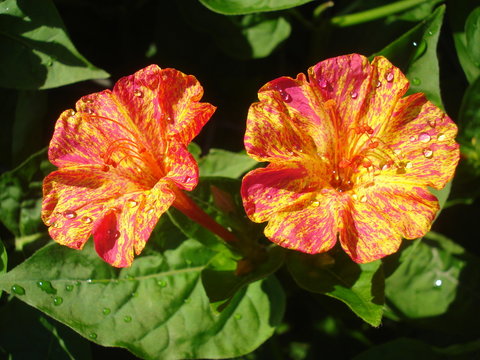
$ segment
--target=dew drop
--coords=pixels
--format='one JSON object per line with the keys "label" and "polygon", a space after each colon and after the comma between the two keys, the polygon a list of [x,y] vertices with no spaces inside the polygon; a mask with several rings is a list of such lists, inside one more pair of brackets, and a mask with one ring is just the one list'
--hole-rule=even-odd
{"label": "dew drop", "polygon": [[57,290],[52,286],[51,282],[47,281],[38,281],[37,284],[38,287],[43,291],[49,294],[56,294],[57,292]]}
{"label": "dew drop", "polygon": [[92,218],[88,217],[89,216],[84,216],[82,219],[83,222],[87,224],[91,224],[93,222]]}
{"label": "dew drop", "polygon": [[412,142],[416,141],[416,137],[415,136],[411,136],[410,139],[411,143]]}
{"label": "dew drop", "polygon": [[367,201],[367,197],[366,196],[362,196],[360,199],[360,202],[365,203]]}
{"label": "dew drop", "polygon": [[407,169],[411,169],[413,165],[412,164],[411,162],[407,162],[405,165],[406,170]]}
{"label": "dew drop", "polygon": [[388,72],[385,76],[385,78],[387,81],[388,82],[392,82],[394,78],[394,74],[392,72]]}
{"label": "dew drop", "polygon": [[74,288],[74,286],[72,285],[66,285],[65,290],[69,292],[71,292]]}
{"label": "dew drop", "polygon": [[93,280],[92,279],[88,279],[85,281],[89,284],[93,283]]}
{"label": "dew drop", "polygon": [[431,136],[429,134],[425,133],[421,133],[418,138],[418,140],[424,143],[426,143],[430,141],[431,140]]}
{"label": "dew drop", "polygon": [[414,77],[412,80],[412,84],[416,86],[419,86],[421,84],[421,80],[417,77]]}
{"label": "dew drop", "polygon": [[127,315],[123,318],[124,322],[128,323],[132,321],[132,317],[128,315]]}
{"label": "dew drop", "polygon": [[268,195],[265,197],[269,200],[273,199],[272,198],[272,195]]}
{"label": "dew drop", "polygon": [[114,239],[118,239],[120,235],[120,232],[114,229],[108,229],[107,231],[107,235],[113,238]]}
{"label": "dew drop", "polygon": [[81,282],[80,281],[76,281],[75,284],[75,285],[80,286],[81,284]]}
{"label": "dew drop", "polygon": [[318,83],[320,87],[320,88],[325,89],[328,87],[328,83],[324,78],[320,78],[318,81]]}
{"label": "dew drop", "polygon": [[401,150],[399,149],[394,149],[394,154],[396,155],[400,155],[401,154]]}
{"label": "dew drop", "polygon": [[133,96],[139,97],[143,97],[143,92],[137,89],[135,89],[133,94],[135,95]]}
{"label": "dew drop", "polygon": [[88,336],[89,338],[94,340],[95,339],[97,338],[97,334],[95,333],[90,333]]}
{"label": "dew drop", "polygon": [[151,208],[147,210],[148,215],[149,214],[153,214],[154,210],[154,208]]}
{"label": "dew drop", "polygon": [[77,213],[75,211],[69,210],[67,210],[63,212],[63,216],[67,219],[73,219],[77,217]]}
{"label": "dew drop", "polygon": [[108,308],[104,308],[102,311],[103,315],[105,315],[105,316],[110,314],[111,312],[112,311]]}
{"label": "dew drop", "polygon": [[110,169],[109,165],[106,165],[106,164],[102,166],[101,171],[106,172],[108,172]]}
{"label": "dew drop", "polygon": [[185,299],[184,302],[185,304],[189,304],[191,301],[191,299],[189,298]]}
{"label": "dew drop", "polygon": [[357,99],[358,95],[359,94],[355,91],[351,93],[351,98],[353,99]]}
{"label": "dew drop", "polygon": [[434,285],[435,287],[439,287],[442,286],[443,282],[441,279],[437,279],[436,281],[435,279]]}
{"label": "dew drop", "polygon": [[63,302],[63,298],[59,296],[55,296],[53,299],[53,302],[55,306],[58,306],[62,304]]}
{"label": "dew drop", "polygon": [[70,110],[68,115],[72,117],[76,114],[75,110],[72,109]]}
{"label": "dew drop", "polygon": [[381,81],[377,81],[376,86],[376,88],[379,88],[381,85]]}
{"label": "dew drop", "polygon": [[413,40],[412,45],[415,47],[419,46],[418,45],[418,43],[414,41]]}
{"label": "dew drop", "polygon": [[428,36],[432,36],[433,34],[433,32],[432,31],[428,31],[427,34]]}
{"label": "dew drop", "polygon": [[242,319],[243,316],[241,315],[243,314],[237,313],[234,315],[234,318],[238,320]]}
{"label": "dew drop", "polygon": [[15,294],[20,295],[24,295],[25,293],[25,289],[22,287],[16,284],[12,286],[11,289]]}
{"label": "dew drop", "polygon": [[167,282],[163,280],[158,280],[157,283],[160,287],[165,287],[167,286]]}
{"label": "dew drop", "polygon": [[355,201],[356,200],[358,199],[358,195],[357,194],[353,194],[352,197]]}
{"label": "dew drop", "polygon": [[93,109],[89,108],[88,107],[85,111],[87,114],[94,115],[95,113]]}
{"label": "dew drop", "polygon": [[443,134],[439,134],[437,137],[438,140],[441,141],[445,140],[446,136]]}
{"label": "dew drop", "polygon": [[390,166],[388,165],[390,164],[386,163],[381,166],[381,170],[388,170]]}
{"label": "dew drop", "polygon": [[133,199],[129,199],[127,202],[128,206],[132,208],[137,206],[138,204],[138,202],[137,201]]}
{"label": "dew drop", "polygon": [[427,158],[429,159],[432,158],[433,154],[433,151],[430,149],[428,148],[423,150],[423,155]]}
{"label": "dew drop", "polygon": [[282,90],[279,90],[280,95],[283,101],[287,103],[291,101],[292,99],[292,98],[285,90],[281,89]]}
{"label": "dew drop", "polygon": [[433,128],[435,128],[437,123],[436,119],[429,119],[428,121],[428,125]]}
{"label": "dew drop", "polygon": [[319,201],[313,201],[311,204],[312,206],[317,207],[321,204],[320,203]]}

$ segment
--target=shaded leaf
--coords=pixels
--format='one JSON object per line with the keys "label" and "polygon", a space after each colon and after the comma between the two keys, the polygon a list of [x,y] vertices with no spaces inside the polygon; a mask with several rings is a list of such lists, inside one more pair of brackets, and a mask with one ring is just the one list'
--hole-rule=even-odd
{"label": "shaded leaf", "polygon": [[443,358],[437,353],[433,349],[430,345],[419,340],[405,338],[401,338],[379,345],[375,346],[359,355],[354,357],[354,360],[368,360],[366,359],[381,360],[385,359],[394,360],[403,360],[407,358],[411,360],[439,360]]}
{"label": "shaded leaf", "polygon": [[344,252],[327,253],[315,255],[309,255],[296,252],[291,252],[287,259],[288,269],[299,286],[311,292],[324,294],[342,301],[357,315],[372,326],[379,326],[382,320],[384,297],[383,292],[384,282],[381,260],[365,264],[354,263]]}
{"label": "shaded leaf", "polygon": [[[44,315],[39,311],[14,298],[0,310],[0,332],[2,335],[0,338],[0,354],[2,358],[22,359],[79,360],[87,360],[91,359],[90,352],[90,345],[88,341],[81,337],[69,328]],[[28,347],[24,342],[28,338]]]}
{"label": "shaded leaf", "polygon": [[4,245],[2,241],[0,239],[0,273],[5,273],[7,269],[7,265],[8,257],[7,252]]}
{"label": "shaded leaf", "polygon": [[257,162],[244,153],[236,153],[220,149],[211,149],[207,155],[201,158],[199,162],[200,174],[201,177],[210,176],[218,176],[232,178],[238,178],[258,164]]}
{"label": "shaded leaf", "polygon": [[227,15],[236,15],[260,12],[281,10],[296,7],[312,1],[314,0],[199,0],[204,6],[213,11]]}
{"label": "shaded leaf", "polygon": [[467,51],[473,62],[476,67],[480,69],[480,7],[478,7],[471,12],[466,21],[465,26],[466,43]]}
{"label": "shaded leaf", "polygon": [[439,82],[439,68],[437,54],[437,45],[440,32],[445,11],[445,6],[441,5],[431,15],[402,36],[374,55],[375,56],[381,55],[386,57],[395,65],[402,69],[407,76],[410,82],[409,93],[423,92],[431,102],[442,108],[442,103]]}
{"label": "shaded leaf", "polygon": [[68,37],[63,23],[52,1],[48,0],[29,1],[19,0],[6,0],[0,3],[0,51],[3,55],[0,65],[0,86],[9,88],[22,89],[48,89],[84,80],[98,78],[105,78],[110,75],[102,70],[95,67],[84,58],[76,49]]}
{"label": "shaded leaf", "polygon": [[130,269],[114,269],[99,259],[90,241],[82,252],[54,244],[46,246],[29,259],[0,278],[0,288],[12,292],[12,286],[21,286],[25,293],[17,297],[74,329],[86,338],[105,346],[125,347],[137,356],[148,359],[209,358],[233,357],[252,351],[270,336],[282,318],[284,303],[283,292],[274,278],[256,282],[236,294],[226,309],[220,314],[215,314],[211,309],[199,276],[215,253],[193,240],[186,240],[174,248],[175,240],[163,254],[150,249],[147,254],[136,259]]}

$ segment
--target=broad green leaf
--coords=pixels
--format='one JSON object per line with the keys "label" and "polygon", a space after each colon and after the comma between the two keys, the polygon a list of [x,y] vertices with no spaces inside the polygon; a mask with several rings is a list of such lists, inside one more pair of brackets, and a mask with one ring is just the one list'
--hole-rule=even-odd
{"label": "broad green leaf", "polygon": [[382,320],[384,297],[383,293],[384,281],[381,260],[365,264],[356,264],[345,254],[340,251],[333,254],[329,253],[314,255],[308,255],[293,251],[287,258],[288,269],[299,286],[311,292],[324,294],[342,301],[357,315],[372,326],[379,326]]}
{"label": "broad green leaf", "polygon": [[220,149],[211,149],[207,155],[199,160],[200,176],[204,177],[209,176],[218,176],[230,178],[238,178],[259,163],[257,162],[244,153],[236,153]]}
{"label": "broad green leaf", "polygon": [[270,11],[274,11],[292,8],[312,1],[314,0],[199,0],[204,6],[213,11],[226,15],[236,15]]}
{"label": "broad green leaf", "polygon": [[53,168],[46,158],[46,150],[41,150],[29,158],[17,168],[11,171],[3,173],[0,177],[0,221],[4,224],[6,228],[16,236],[24,236],[44,231],[45,229],[40,218],[41,205],[42,199],[42,183],[43,179]]}
{"label": "broad green leaf", "polygon": [[188,150],[194,157],[197,161],[199,160],[201,155],[202,151],[199,145],[193,142],[191,142],[188,146]]}
{"label": "broad green leaf", "polygon": [[45,89],[57,87],[89,79],[109,77],[108,73],[95,67],[84,58],[76,49],[68,37],[64,24],[51,0],[24,1],[14,0],[6,0],[0,3],[0,52],[2,56],[0,63],[0,86],[17,89]]}
{"label": "broad green leaf", "polygon": [[77,334],[69,328],[45,315],[15,298],[14,298],[1,308],[0,313],[0,353],[0,358],[5,359],[10,357],[13,359],[38,359],[61,360],[90,360],[90,345],[88,341]]}
{"label": "broad green leaf", "polygon": [[462,257],[463,249],[451,241],[440,236],[436,236],[433,240],[431,234],[421,240],[417,240],[407,248],[402,251],[398,260],[399,264],[391,275],[386,278],[385,285],[385,294],[390,303],[405,316],[411,318],[423,318],[437,316],[445,313],[456,298],[460,274],[466,264]]}
{"label": "broad green leaf", "polygon": [[414,7],[403,12],[392,16],[387,20],[391,21],[400,20],[416,22],[420,21],[426,18],[432,14],[438,4],[444,2],[444,0],[428,0],[419,4]]}
{"label": "broad green leaf", "polygon": [[168,250],[160,253],[151,248],[135,260],[130,269],[114,269],[100,259],[89,242],[82,251],[73,250],[56,244],[48,245],[10,272],[0,277],[0,288],[16,294],[20,299],[72,328],[83,336],[101,345],[124,347],[139,357],[147,359],[222,358],[237,356],[250,352],[271,336],[283,316],[284,296],[278,282],[273,278],[253,283],[236,294],[228,306],[218,315],[211,308],[201,282],[201,273],[215,254],[195,240],[173,241]]}
{"label": "broad green leaf", "polygon": [[285,40],[289,37],[291,30],[291,26],[287,18],[280,13],[260,13],[235,16],[226,16],[213,13],[198,4],[187,2],[186,4],[179,2],[187,19],[198,32],[207,32],[213,38],[220,49],[228,55],[236,59],[244,60],[268,57]]}
{"label": "broad green leaf", "polygon": [[445,11],[445,6],[441,5],[430,16],[419,24],[383,49],[374,55],[377,56],[382,55],[404,71],[410,81],[409,93],[423,92],[429,100],[438,106],[442,108],[439,79],[439,68],[437,54],[437,45],[440,32]]}
{"label": "broad green leaf", "polygon": [[474,65],[480,68],[480,7],[478,7],[472,11],[468,17],[465,25],[466,45],[468,53],[473,61]]}
{"label": "broad green leaf", "polygon": [[473,59],[471,52],[478,53],[479,44],[467,40],[467,33],[468,31],[471,41],[479,35],[475,35],[479,30],[475,28],[475,24],[478,24],[478,10],[476,10],[478,3],[470,0],[456,0],[455,5],[450,7],[448,13],[458,58],[467,79],[470,84],[474,82],[480,75],[480,64]]}

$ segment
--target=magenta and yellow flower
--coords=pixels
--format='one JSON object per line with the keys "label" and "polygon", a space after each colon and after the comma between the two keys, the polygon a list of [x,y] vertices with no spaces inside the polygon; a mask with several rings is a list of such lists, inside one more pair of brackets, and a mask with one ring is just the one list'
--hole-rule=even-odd
{"label": "magenta and yellow flower", "polygon": [[362,55],[352,54],[322,61],[308,70],[308,81],[304,74],[299,74],[296,79],[281,77],[266,84],[259,91],[259,102],[252,104],[248,116],[245,143],[248,154],[256,160],[270,163],[267,167],[253,170],[244,177],[241,191],[245,208],[250,219],[256,222],[269,222],[264,231],[267,238],[284,247],[312,254],[327,251],[333,247],[338,239],[342,247],[353,260],[359,263],[370,262],[397,251],[402,238],[412,239],[421,237],[428,231],[439,207],[436,197],[429,192],[428,187],[440,189],[451,180],[459,158],[459,148],[454,139],[458,128],[445,113],[426,99],[421,93],[405,96],[409,83],[401,71],[383,57],[376,57],[371,63]]}
{"label": "magenta and yellow flower", "polygon": [[213,114],[215,107],[207,103],[199,102],[204,90],[194,76],[184,74],[174,69],[161,69],[154,64],[118,81],[112,91],[108,90],[82,97],[76,104],[76,110],[68,110],[62,113],[56,124],[55,131],[49,147],[49,160],[59,168],[45,178],[42,218],[49,228],[50,235],[59,243],[80,250],[92,234],[97,252],[107,262],[118,267],[130,266],[135,253],[141,252],[160,216],[172,205],[183,211],[193,218],[202,218],[202,214],[182,191],[194,189],[198,181],[198,168],[195,160],[187,150],[187,146]]}

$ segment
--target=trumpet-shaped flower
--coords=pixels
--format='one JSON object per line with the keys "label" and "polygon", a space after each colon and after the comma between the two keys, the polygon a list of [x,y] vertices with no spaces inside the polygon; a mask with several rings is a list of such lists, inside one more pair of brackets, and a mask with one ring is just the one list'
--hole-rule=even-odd
{"label": "trumpet-shaped flower", "polygon": [[246,175],[242,184],[242,196],[247,214],[255,222],[269,222],[264,231],[267,238],[284,247],[312,254],[327,251],[333,247],[338,239],[342,247],[355,262],[363,263],[375,260],[397,251],[402,238],[413,239],[423,236],[429,229],[439,207],[436,197],[429,192],[428,187],[441,189],[452,177],[459,158],[458,144],[454,141],[458,129],[446,114],[430,102],[420,93],[405,96],[409,83],[401,71],[383,57],[376,57],[371,63],[362,55],[352,54],[322,61],[308,70],[308,81],[304,74],[299,74],[296,79],[281,77],[266,84],[259,91],[259,102],[252,104],[248,115],[245,145],[249,155],[259,161],[270,162],[267,167],[254,170]]}
{"label": "trumpet-shaped flower", "polygon": [[194,189],[198,181],[198,169],[195,159],[187,150],[187,146],[213,114],[215,107],[207,103],[199,103],[204,91],[194,76],[184,74],[174,69],[161,69],[154,64],[118,81],[112,91],[107,90],[82,97],[76,104],[76,110],[68,110],[62,113],[56,124],[54,134],[49,147],[49,160],[59,168],[45,178],[43,187],[44,193],[42,219],[49,228],[50,235],[59,243],[80,250],[92,234],[97,252],[106,262],[118,267],[130,266],[135,253],[140,254],[160,216],[172,205],[187,213],[195,213],[196,209],[182,191]]}

